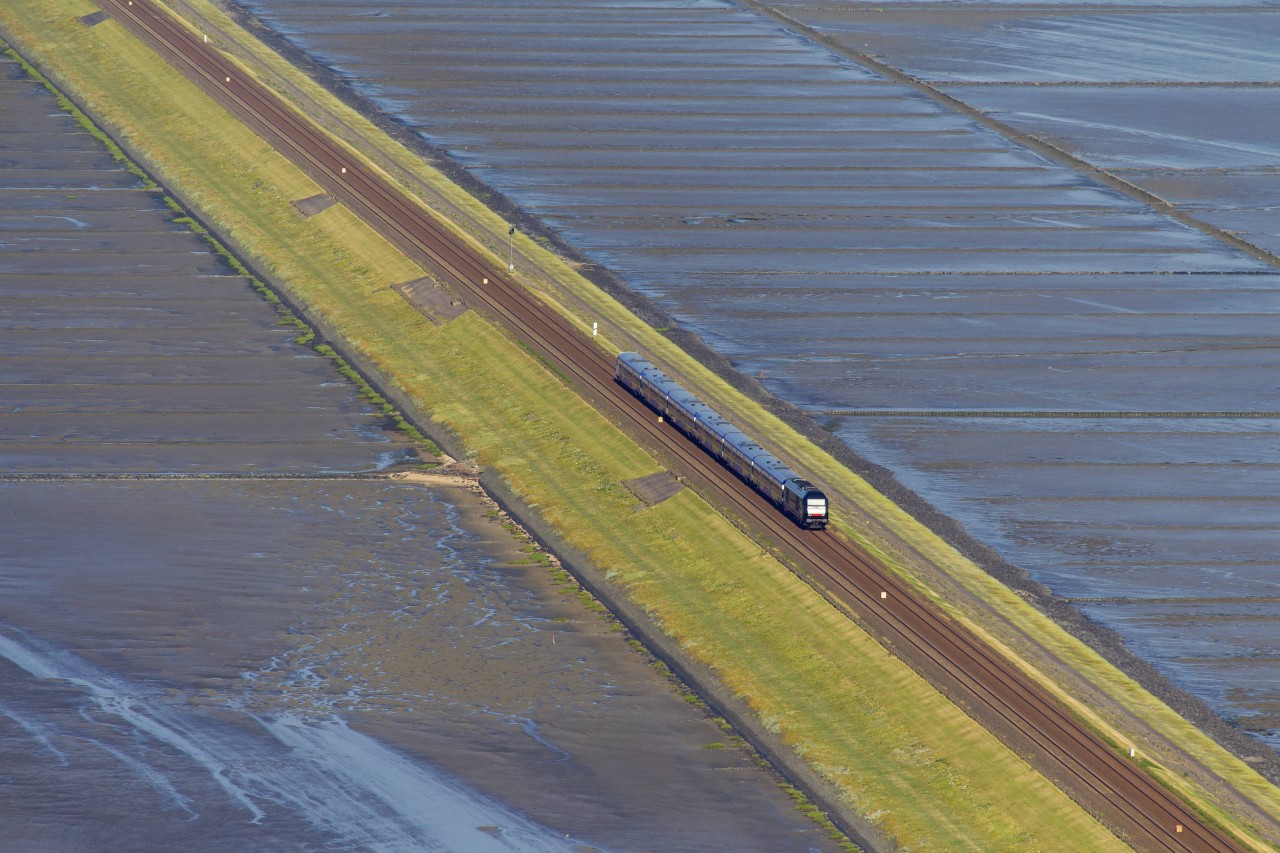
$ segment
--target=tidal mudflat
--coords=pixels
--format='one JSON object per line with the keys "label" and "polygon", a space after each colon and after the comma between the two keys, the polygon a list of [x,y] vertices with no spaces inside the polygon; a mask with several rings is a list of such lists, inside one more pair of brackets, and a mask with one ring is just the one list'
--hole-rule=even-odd
{"label": "tidal mudflat", "polygon": [[174,218],[159,196],[118,165],[12,62],[0,62],[0,266],[0,590],[0,850],[458,850],[835,849],[827,838],[704,711],[686,701],[603,620],[553,582],[544,563],[471,481],[405,482],[381,475],[420,462],[419,451],[386,427],[328,361],[297,342],[272,308]]}
{"label": "tidal mudflat", "polygon": [[127,849],[617,849],[827,849],[825,840],[751,761],[698,709],[682,701],[604,622],[555,589],[466,488],[338,479],[271,481],[239,480],[0,482],[0,511],[7,520],[0,622],[0,665],[6,672],[0,712],[4,824],[26,829],[6,839],[7,849],[87,849],[106,833]]}
{"label": "tidal mudflat", "polygon": [[[875,11],[832,8],[804,1],[779,7],[852,51],[870,53],[983,113],[1143,190],[1193,226],[1226,241],[1236,237],[1266,252],[1247,276],[1205,278],[1191,288],[1160,278],[1138,283],[1147,296],[1144,307],[1129,305],[1127,282],[1070,295],[1111,313],[1146,313],[1120,322],[1125,337],[1151,322],[1166,331],[1130,340],[1111,336],[1114,358],[1083,361],[1070,350],[1050,361],[1032,350],[1020,363],[1037,367],[1048,389],[1059,386],[1049,369],[1080,374],[1082,406],[1151,415],[1131,422],[1087,420],[1050,428],[1044,424],[938,425],[885,423],[866,428],[843,424],[841,433],[888,458],[912,458],[910,477],[942,466],[944,478],[970,482],[958,516],[1096,619],[1119,629],[1138,653],[1160,662],[1177,683],[1208,699],[1220,712],[1280,746],[1280,675],[1275,664],[1280,622],[1280,569],[1273,506],[1280,485],[1272,452],[1280,421],[1264,416],[1280,409],[1272,372],[1278,233],[1274,214],[1277,116],[1275,56],[1280,16],[1271,4],[1146,2],[1110,9],[1108,4],[899,4]],[[1004,463],[982,451],[965,455],[979,434],[1003,445],[1010,430],[1038,438],[1013,441]],[[992,493],[1012,487],[1029,500],[1021,505]],[[1053,399],[1029,408],[1041,410],[1063,403]],[[1008,372],[1021,387],[1025,370]],[[1051,448],[1042,437],[1057,432]]]}
{"label": "tidal mudflat", "polygon": [[[1201,4],[1122,26],[1135,7],[1080,13],[1052,4],[878,4],[875,9],[802,1],[769,5],[655,0],[608,6],[577,0],[519,8],[491,0],[449,4],[243,0],[242,6],[641,293],[781,396],[804,407],[869,460],[890,466],[904,482],[1014,562],[1115,629],[1179,685],[1276,746],[1280,678],[1274,664],[1279,575],[1274,527],[1257,509],[1276,497],[1274,343],[1277,272],[1245,249],[995,131],[971,116],[874,70],[859,55],[876,54],[1019,127],[1036,129],[1054,104],[1064,105],[1053,127],[1087,130],[1115,165],[1150,170],[1153,152],[1195,165],[1202,152],[1221,153],[1227,168],[1270,164],[1269,121],[1256,110],[1266,91],[1222,89],[1233,78],[1271,80],[1263,54],[1273,12],[1242,42],[1254,11]],[[1265,175],[1190,171],[1175,176],[1239,224],[1265,234]],[[1217,96],[1186,100],[1183,88],[1127,94],[1111,86],[1135,43],[1162,68],[1218,83]],[[1189,32],[1239,45],[1240,68],[1194,48]],[[1004,85],[1083,77],[1102,88]],[[1156,22],[1145,42],[1121,35]]]}

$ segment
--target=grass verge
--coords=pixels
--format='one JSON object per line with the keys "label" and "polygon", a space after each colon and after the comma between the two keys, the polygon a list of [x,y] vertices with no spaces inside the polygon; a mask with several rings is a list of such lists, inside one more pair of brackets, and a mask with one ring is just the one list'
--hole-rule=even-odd
{"label": "grass verge", "polygon": [[[147,168],[175,188],[259,267],[444,427],[463,437],[480,462],[499,470],[509,487],[617,583],[692,657],[713,668],[727,687],[751,707],[775,735],[801,753],[855,808],[904,845],[920,849],[1108,849],[1118,846],[1096,823],[790,574],[688,492],[641,512],[620,481],[653,472],[655,464],[506,337],[471,314],[437,329],[404,302],[391,286],[422,273],[339,205],[306,221],[288,203],[319,189],[112,22],[85,29],[74,18],[96,10],[81,0],[10,0],[0,12],[5,32],[146,161]],[[771,435],[786,431],[680,353],[579,280],[565,286],[576,304],[597,311],[662,357],[717,389],[729,408]],[[875,495],[864,498],[891,522],[896,508]],[[817,471],[825,454],[810,446],[797,451]],[[481,221],[495,219],[474,200],[458,198]],[[856,497],[866,488],[841,473],[838,485]],[[938,557],[955,559],[943,545]]]}

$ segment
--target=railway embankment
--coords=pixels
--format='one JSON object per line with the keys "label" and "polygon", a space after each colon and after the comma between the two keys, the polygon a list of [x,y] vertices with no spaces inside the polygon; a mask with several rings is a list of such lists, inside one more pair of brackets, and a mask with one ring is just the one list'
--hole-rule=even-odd
{"label": "railway embankment", "polygon": [[[339,205],[304,219],[291,202],[316,195],[317,187],[110,21],[87,29],[75,17],[93,11],[86,2],[18,2],[0,14],[5,31],[156,174],[306,314],[324,326],[355,364],[385,380],[388,395],[451,452],[485,465],[495,491],[590,582],[647,626],[654,646],[677,662],[785,764],[797,755],[853,832],[906,845],[946,844],[961,836],[981,850],[1033,845],[1061,849],[1065,838],[1088,850],[1116,844],[1101,827],[811,590],[765,549],[747,538],[689,491],[645,509],[621,483],[654,472],[657,464],[584,403],[563,380],[474,312],[437,326],[406,302],[396,287],[424,274]],[[1206,812],[1227,824],[1237,823],[1241,798],[1255,800],[1264,819],[1272,791],[1244,765],[1223,754],[1113,671],[1097,690],[1114,704],[1079,711],[1100,729],[1120,738],[1137,728],[1165,734],[1152,759],[1154,773],[1198,798]],[[913,559],[936,560],[1014,612],[1018,597],[996,585],[815,447],[801,441],[792,445],[800,463],[810,470],[829,464],[829,479],[845,497],[851,533],[907,572]],[[549,254],[527,283],[583,321],[597,316],[615,346],[637,339],[716,394],[763,434],[782,437],[787,429],[583,282]],[[457,219],[485,226],[462,237],[497,248],[506,229],[473,200],[437,177],[420,179],[438,192],[429,205],[467,213]],[[1024,637],[1043,631],[1064,671],[1099,673],[1107,667],[1033,611],[1018,614]],[[345,116],[344,131],[376,137],[376,129],[314,90],[311,103]],[[1207,765],[1228,787],[1209,793],[1179,763]],[[307,82],[264,55],[260,72],[302,90]],[[425,167],[386,142],[388,164],[424,176]],[[260,48],[236,41],[248,59]],[[526,239],[522,256],[540,251]],[[886,526],[895,536],[876,538]]]}

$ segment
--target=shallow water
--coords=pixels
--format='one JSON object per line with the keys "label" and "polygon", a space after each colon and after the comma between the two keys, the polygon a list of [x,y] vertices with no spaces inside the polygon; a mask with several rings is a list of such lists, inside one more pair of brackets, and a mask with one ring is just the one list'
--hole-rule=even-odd
{"label": "shallow water", "polygon": [[9,795],[0,799],[0,822],[27,829],[5,849],[89,849],[107,832],[118,849],[571,849],[579,843],[611,849],[823,849],[823,843],[756,767],[735,751],[703,749],[724,734],[675,695],[605,625],[550,590],[539,569],[510,565],[519,553],[470,492],[369,481],[184,481],[0,482],[0,515],[7,519],[0,613],[0,749]]}
{"label": "shallow water", "polygon": [[[407,702],[428,700],[406,689],[385,694],[373,654],[390,652],[367,632],[436,622],[438,602],[466,589],[458,575],[482,554],[466,554],[448,544],[461,536],[448,517],[452,510],[421,490],[353,483],[319,488],[311,484],[120,483],[22,484],[0,486],[3,515],[23,534],[6,536],[6,591],[0,611],[0,658],[5,659],[6,769],[25,796],[3,798],[6,826],[32,825],[29,837],[9,841],[87,850],[105,830],[125,849],[146,849],[160,833],[170,848],[222,850],[232,846],[344,849],[567,849],[564,840],[448,775],[418,763],[351,727],[364,714],[405,713]],[[383,574],[396,607],[369,593]],[[406,572],[401,552],[412,549],[422,562]],[[500,826],[498,840],[475,827]],[[127,829],[117,825],[116,814],[133,816]],[[351,621],[366,622],[364,633],[350,630]]]}

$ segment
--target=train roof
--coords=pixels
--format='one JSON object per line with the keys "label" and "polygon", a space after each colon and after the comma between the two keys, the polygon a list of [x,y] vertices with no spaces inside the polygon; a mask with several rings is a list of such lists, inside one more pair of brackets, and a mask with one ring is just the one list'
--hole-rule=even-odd
{"label": "train roof", "polygon": [[637,352],[624,352],[619,354],[618,361],[637,371],[648,383],[668,396],[671,401],[707,427],[713,433],[735,449],[764,473],[780,485],[790,480],[800,480],[799,476],[783,462],[767,452],[756,442],[744,433],[729,419],[719,413],[660,370]]}

